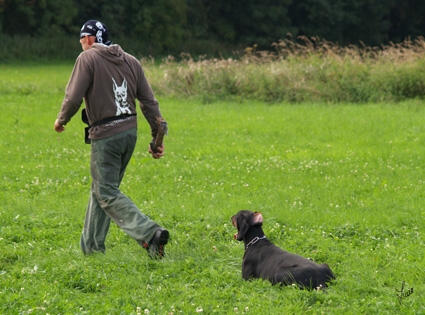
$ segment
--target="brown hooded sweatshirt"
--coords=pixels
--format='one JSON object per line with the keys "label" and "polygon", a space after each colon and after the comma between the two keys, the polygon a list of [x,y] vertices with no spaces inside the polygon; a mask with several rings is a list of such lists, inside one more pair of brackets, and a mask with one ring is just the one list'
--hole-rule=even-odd
{"label": "brown hooded sweatshirt", "polygon": [[[115,44],[108,46],[101,44],[95,43],[91,48],[82,52],[77,59],[66,89],[64,99],[58,117],[58,123],[65,126],[78,111],[84,98],[88,122],[92,125],[109,118],[122,115],[136,115],[136,98],[139,102],[143,114],[150,125],[152,137],[155,137],[157,130],[155,122],[157,117],[162,118],[158,102],[155,98],[151,87],[146,78],[140,62],[134,57],[124,52],[120,46]],[[90,128],[90,139],[102,139],[136,127],[137,123],[136,116],[124,116],[115,120]]]}

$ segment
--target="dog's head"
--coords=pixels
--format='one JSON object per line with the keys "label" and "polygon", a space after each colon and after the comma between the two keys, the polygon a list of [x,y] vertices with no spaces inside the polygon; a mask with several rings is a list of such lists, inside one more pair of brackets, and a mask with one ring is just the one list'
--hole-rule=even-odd
{"label": "dog's head", "polygon": [[237,213],[237,214],[232,216],[231,220],[233,225],[237,228],[238,232],[233,237],[239,241],[243,241],[244,236],[250,227],[255,226],[261,226],[263,222],[262,214],[259,212],[255,212],[247,210],[242,210]]}

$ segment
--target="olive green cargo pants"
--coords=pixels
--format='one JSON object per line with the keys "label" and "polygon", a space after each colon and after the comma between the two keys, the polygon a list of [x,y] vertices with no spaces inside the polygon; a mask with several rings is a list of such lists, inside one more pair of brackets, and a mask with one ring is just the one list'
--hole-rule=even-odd
{"label": "olive green cargo pants", "polygon": [[87,209],[83,231],[81,237],[81,249],[86,255],[95,252],[106,252],[105,241],[110,225],[111,219],[127,234],[134,239],[140,244],[150,241],[159,227],[159,225],[141,212],[137,206],[125,195],[120,191],[119,187],[135,147],[137,140],[137,127],[128,131],[103,139],[91,141],[91,177],[92,175],[91,193]]}

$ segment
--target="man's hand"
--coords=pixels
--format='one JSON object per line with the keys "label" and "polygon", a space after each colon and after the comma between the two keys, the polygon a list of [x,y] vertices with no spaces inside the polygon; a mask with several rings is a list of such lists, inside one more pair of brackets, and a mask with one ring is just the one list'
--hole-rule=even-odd
{"label": "man's hand", "polygon": [[151,148],[151,145],[149,145],[149,152],[152,156],[154,159],[158,159],[162,157],[164,154],[164,144],[160,145],[162,146],[156,148],[156,153],[153,152]]}
{"label": "man's hand", "polygon": [[57,119],[54,124],[54,127],[55,131],[59,133],[64,131],[65,129],[65,127],[57,122],[59,121]]}

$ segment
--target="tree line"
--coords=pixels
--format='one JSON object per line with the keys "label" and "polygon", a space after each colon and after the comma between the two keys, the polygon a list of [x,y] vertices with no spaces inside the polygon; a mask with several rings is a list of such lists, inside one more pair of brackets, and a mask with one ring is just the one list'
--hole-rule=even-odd
{"label": "tree line", "polygon": [[26,36],[32,38],[46,38],[65,37],[78,42],[79,29],[87,19],[99,19],[109,27],[112,41],[124,40],[137,46],[144,54],[159,55],[177,54],[181,52],[186,52],[198,54],[232,50],[256,45],[262,49],[271,49],[271,44],[291,34],[294,39],[301,35],[309,37],[318,37],[343,45],[363,43],[369,47],[421,36],[425,30],[425,1],[417,0],[150,0],[129,0],[125,1],[107,0],[88,1],[70,0],[0,0],[0,36],[15,37]]}

